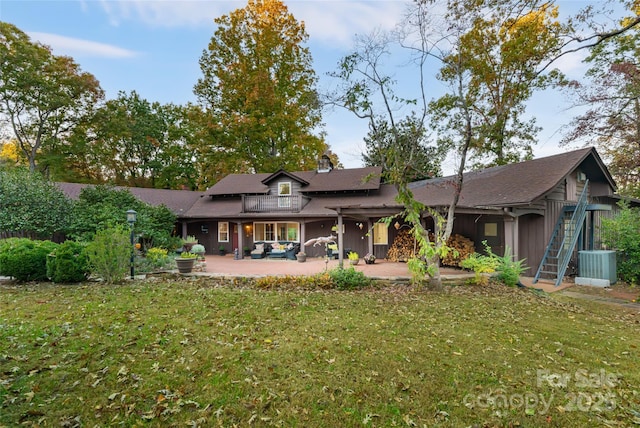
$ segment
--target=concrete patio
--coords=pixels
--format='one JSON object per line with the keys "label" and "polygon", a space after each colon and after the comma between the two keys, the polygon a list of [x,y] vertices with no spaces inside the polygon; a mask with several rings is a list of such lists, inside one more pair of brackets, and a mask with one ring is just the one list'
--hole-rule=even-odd
{"label": "concrete patio", "polygon": [[[230,254],[225,256],[211,255],[206,255],[206,265],[204,271],[193,273],[197,275],[203,275],[229,277],[245,276],[296,275],[314,275],[339,266],[339,261],[334,259],[327,260],[323,258],[307,258],[306,262],[301,263],[294,260],[282,259],[252,259],[248,257],[237,260]],[[400,262],[392,262],[382,259],[377,259],[374,264],[366,265],[362,259],[354,268],[362,272],[368,277],[393,281],[408,281],[411,277],[407,264]],[[533,278],[522,276],[521,281],[525,286],[542,290],[546,292],[553,292],[565,289],[575,284],[567,282],[556,288],[553,283],[541,280],[537,284],[533,284]],[[440,272],[444,280],[458,280],[462,282],[474,276],[474,274],[458,269],[443,267]],[[345,260],[344,265],[349,267],[349,261]]]}

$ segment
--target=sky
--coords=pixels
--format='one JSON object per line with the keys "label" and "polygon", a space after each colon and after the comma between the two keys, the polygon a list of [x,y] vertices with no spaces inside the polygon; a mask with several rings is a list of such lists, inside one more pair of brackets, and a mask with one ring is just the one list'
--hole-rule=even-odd
{"label": "sky", "polygon": [[[246,1],[210,0],[181,1],[177,0],[0,0],[0,21],[12,23],[35,40],[50,46],[54,54],[71,56],[86,71],[91,73],[99,80],[108,100],[117,97],[119,91],[136,92],[151,102],[183,104],[197,101],[192,89],[201,74],[198,62],[215,31],[214,19],[246,5]],[[408,0],[285,0],[285,4],[298,21],[304,21],[309,37],[308,43],[321,91],[334,86],[336,82],[326,74],[335,70],[339,60],[353,49],[355,34],[366,35],[377,29],[391,29],[401,20]],[[576,113],[562,94],[547,91],[535,95],[528,106],[528,111],[543,129],[534,148],[534,157],[540,157],[562,152],[568,149],[558,147],[562,128]],[[361,154],[364,147],[363,138],[367,132],[367,123],[347,111],[334,109],[323,112],[327,142],[346,168],[362,167]],[[557,66],[570,77],[581,78],[585,68],[581,61],[583,54],[563,58]],[[572,0],[558,1],[560,13],[578,10],[589,2]],[[403,69],[399,65],[392,73],[401,84],[410,85],[414,80],[403,74]],[[448,159],[443,166],[445,174],[453,172],[456,159]]]}

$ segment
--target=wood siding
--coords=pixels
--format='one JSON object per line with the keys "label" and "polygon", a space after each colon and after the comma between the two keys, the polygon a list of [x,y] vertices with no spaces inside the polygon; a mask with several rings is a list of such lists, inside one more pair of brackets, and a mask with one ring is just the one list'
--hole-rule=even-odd
{"label": "wood siding", "polygon": [[519,245],[518,252],[518,260],[525,259],[525,263],[528,268],[523,274],[527,276],[533,276],[535,273],[546,248],[548,241],[548,237],[539,232],[545,229],[545,217],[535,214],[525,214],[518,218],[519,233],[518,240]]}

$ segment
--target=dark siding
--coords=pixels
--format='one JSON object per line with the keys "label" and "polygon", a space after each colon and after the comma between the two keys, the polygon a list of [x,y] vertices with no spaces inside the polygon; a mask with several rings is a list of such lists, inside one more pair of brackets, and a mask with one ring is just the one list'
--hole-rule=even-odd
{"label": "dark siding", "polygon": [[[356,222],[352,220],[344,220],[344,228],[345,232],[343,236],[343,249],[357,252],[361,258],[367,253],[367,245],[366,228],[361,229],[356,226]],[[306,224],[306,233],[305,240],[333,235],[337,237],[337,232],[332,232],[331,227],[335,224],[334,220],[326,220]],[[311,246],[307,246],[304,250],[309,257],[321,257],[325,255],[325,245]],[[386,249],[381,256],[383,258],[386,254]]]}
{"label": "dark siding", "polygon": [[547,244],[548,238],[541,233],[545,226],[545,217],[534,214],[526,214],[518,218],[519,232],[518,240],[519,244],[518,255],[518,259],[526,259],[524,264],[530,268],[523,274],[526,276],[533,276],[535,273],[544,253]]}

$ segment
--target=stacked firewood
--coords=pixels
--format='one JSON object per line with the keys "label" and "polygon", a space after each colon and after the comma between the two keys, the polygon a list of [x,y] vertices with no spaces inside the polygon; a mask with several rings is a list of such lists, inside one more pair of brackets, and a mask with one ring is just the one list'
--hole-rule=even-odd
{"label": "stacked firewood", "polygon": [[415,240],[409,229],[401,229],[398,233],[387,253],[386,259],[393,262],[403,262],[408,260],[414,256]]}
{"label": "stacked firewood", "polygon": [[[389,261],[396,262],[408,261],[417,251],[415,239],[409,230],[400,230],[397,235],[387,253],[386,257]],[[452,266],[457,267],[461,261],[465,259],[471,254],[475,252],[474,242],[467,238],[458,234],[454,234],[448,239],[448,247],[457,251],[457,257],[452,250],[446,257],[441,260],[441,264],[445,266]],[[431,232],[428,238],[433,242],[434,236]]]}
{"label": "stacked firewood", "polygon": [[[440,261],[443,266],[459,267],[459,263],[471,254],[475,252],[475,246],[473,241],[459,234],[454,234],[447,240],[447,246],[452,250],[456,250],[457,256],[454,251],[451,251]],[[430,239],[433,243],[434,237],[433,233],[430,233]]]}

